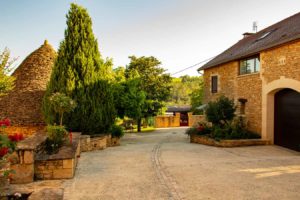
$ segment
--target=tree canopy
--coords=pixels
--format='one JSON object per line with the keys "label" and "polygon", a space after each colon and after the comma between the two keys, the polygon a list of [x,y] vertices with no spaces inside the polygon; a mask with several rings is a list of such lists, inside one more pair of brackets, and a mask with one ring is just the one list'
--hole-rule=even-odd
{"label": "tree canopy", "polygon": [[[58,123],[58,118],[54,112],[53,108],[49,102],[48,97],[57,92],[63,93],[73,99],[78,104],[74,111],[66,114],[65,121],[66,126],[74,131],[81,131],[88,134],[92,132],[95,133],[102,133],[107,131],[114,122],[114,115],[115,111],[112,104],[113,100],[108,84],[106,80],[110,79],[112,74],[111,71],[112,63],[112,59],[103,59],[98,48],[98,43],[92,31],[92,21],[86,9],[73,3],[67,15],[67,27],[64,39],[60,44],[58,51],[58,55],[54,65],[49,84],[44,98],[43,107],[45,117],[48,123]],[[106,119],[107,112],[109,114]]]}
{"label": "tree canopy", "polygon": [[10,54],[10,52],[8,48],[5,48],[1,54],[0,52],[0,96],[6,95],[6,94],[14,88],[14,82],[15,78],[7,74],[10,72],[11,68],[10,68],[13,63],[14,63],[16,59],[11,59]]}

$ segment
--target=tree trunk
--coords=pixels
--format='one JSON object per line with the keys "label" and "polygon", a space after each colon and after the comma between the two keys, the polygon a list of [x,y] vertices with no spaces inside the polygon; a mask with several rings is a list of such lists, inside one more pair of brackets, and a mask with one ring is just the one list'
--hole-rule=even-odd
{"label": "tree trunk", "polygon": [[141,132],[141,124],[142,120],[143,119],[139,118],[137,120],[137,132]]}

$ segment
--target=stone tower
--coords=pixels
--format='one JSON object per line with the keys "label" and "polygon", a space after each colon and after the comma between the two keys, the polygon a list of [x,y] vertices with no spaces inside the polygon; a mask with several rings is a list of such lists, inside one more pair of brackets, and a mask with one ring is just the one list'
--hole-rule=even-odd
{"label": "stone tower", "polygon": [[50,78],[56,54],[55,50],[50,46],[46,40],[43,45],[38,49],[31,53],[21,64],[15,71],[12,75],[16,78],[15,83],[15,87],[8,95],[1,98],[0,101],[0,119],[9,118],[11,121],[13,126],[41,126],[45,125],[45,124],[41,110],[42,101],[46,88],[46,86]]}

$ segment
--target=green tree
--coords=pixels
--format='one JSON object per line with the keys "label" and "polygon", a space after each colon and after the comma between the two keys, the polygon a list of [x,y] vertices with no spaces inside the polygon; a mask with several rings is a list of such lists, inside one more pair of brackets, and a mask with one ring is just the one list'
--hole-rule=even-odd
{"label": "green tree", "polygon": [[[172,83],[171,94],[170,98],[167,103],[169,104],[167,105],[190,105],[194,106],[195,103],[199,104],[202,100],[201,96],[201,92],[203,87],[202,81],[202,77],[196,76],[190,76],[186,75],[178,78],[172,78]],[[200,97],[200,99],[196,98]]]}
{"label": "green tree", "polygon": [[[112,104],[107,104],[103,107],[102,102],[106,100],[111,102],[111,96],[105,96],[111,93],[106,91],[102,93],[103,85],[107,86],[107,83],[98,81],[110,79],[111,73],[112,60],[108,59],[104,60],[101,56],[98,48],[98,44],[92,30],[92,21],[86,9],[75,4],[71,4],[71,7],[67,15],[67,28],[65,31],[65,38],[60,44],[58,51],[58,53],[44,99],[43,104],[43,109],[46,120],[49,123],[57,123],[58,119],[54,112],[53,107],[49,102],[48,97],[52,94],[56,92],[64,93],[71,98],[78,104],[74,111],[66,114],[65,119],[66,126],[74,131],[81,131],[88,134],[90,130],[97,131],[99,132],[97,133],[106,132],[107,122],[104,116],[108,113],[114,113],[114,108]],[[115,122],[109,118],[111,125]],[[101,97],[101,100],[94,97]],[[91,126],[87,128],[87,123]],[[94,116],[93,120],[90,116]],[[104,124],[103,126],[98,124]]]}
{"label": "green tree", "polygon": [[134,78],[140,79],[140,87],[139,85],[140,90],[145,92],[145,97],[146,95],[144,107],[142,110],[142,116],[137,119],[138,131],[141,132],[141,119],[156,115],[156,114],[162,106],[162,102],[167,100],[170,95],[171,82],[171,78],[169,74],[166,74],[164,69],[160,67],[161,62],[154,57],[141,57],[129,56],[131,60],[125,71],[125,75],[127,79]]}
{"label": "green tree", "polygon": [[56,93],[55,93],[51,96],[50,96],[49,100],[51,104],[52,105],[55,112],[59,114],[60,124],[61,127],[63,122],[63,117],[64,113],[69,112],[70,112],[76,107],[76,103],[70,98],[64,94],[58,92]]}
{"label": "green tree", "polygon": [[6,94],[14,88],[14,84],[15,78],[11,76],[8,75],[8,74],[11,70],[11,66],[16,59],[11,59],[10,56],[10,52],[8,48],[5,48],[3,52],[1,53],[0,54],[0,96],[6,95]]}
{"label": "green tree", "polygon": [[212,101],[208,103],[208,105],[206,109],[206,119],[214,125],[218,125],[216,126],[222,127],[225,125],[229,125],[229,123],[235,116],[236,106],[235,108],[234,101],[224,96],[220,96],[216,101]]}

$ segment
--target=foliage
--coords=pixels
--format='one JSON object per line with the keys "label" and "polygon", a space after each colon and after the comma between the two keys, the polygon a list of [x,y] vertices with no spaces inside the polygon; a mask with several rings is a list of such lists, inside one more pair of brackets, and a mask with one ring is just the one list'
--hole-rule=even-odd
{"label": "foliage", "polygon": [[[66,127],[74,131],[80,131],[84,133],[90,133],[91,130],[98,133],[106,133],[115,120],[109,115],[114,115],[114,111],[110,114],[113,109],[110,87],[105,87],[109,84],[100,80],[110,80],[112,75],[111,71],[112,65],[112,60],[108,59],[104,60],[101,56],[98,48],[98,44],[92,30],[92,21],[86,9],[71,3],[71,7],[67,15],[67,28],[65,31],[65,38],[60,44],[57,57],[53,69],[50,80],[47,86],[47,90],[43,100],[43,111],[46,121],[51,124],[58,123],[59,119],[49,101],[49,98],[53,93],[58,92],[65,94],[75,101],[77,105],[73,112],[65,114],[64,119]],[[107,118],[105,116],[109,114]]]}
{"label": "foliage", "polygon": [[211,134],[212,129],[208,124],[204,123],[197,123],[199,124],[195,126],[187,129],[185,133],[190,136],[191,135],[207,135]]}
{"label": "foliage", "polygon": [[60,126],[62,126],[63,118],[63,114],[66,112],[71,112],[76,106],[76,102],[74,101],[70,98],[64,94],[57,92],[52,95],[51,95],[49,99],[50,103],[53,108],[54,111],[59,114],[60,122]]}
{"label": "foliage", "polygon": [[50,125],[48,125],[47,128],[47,136],[48,136],[45,142],[45,149],[48,154],[52,154],[58,152],[59,148],[63,145],[66,140],[67,136],[67,132],[64,126]]}
{"label": "foliage", "polygon": [[172,78],[172,83],[171,94],[170,98],[167,103],[169,104],[167,105],[193,105],[193,101],[198,103],[200,105],[194,105],[194,107],[197,107],[201,105],[202,101],[202,92],[203,90],[202,77],[198,76],[190,76],[186,75],[178,78]]}
{"label": "foliage", "polygon": [[140,90],[140,86],[141,82],[140,79],[135,78],[137,79],[130,79],[124,82],[115,85],[114,92],[114,96],[115,106],[119,117],[123,118],[126,116],[138,120],[136,119],[142,118],[143,114],[143,111],[145,103],[146,98],[145,93],[144,91]]}
{"label": "foliage", "polygon": [[171,85],[171,78],[169,74],[166,74],[164,69],[160,67],[161,62],[154,57],[137,57],[133,56],[129,57],[131,60],[129,64],[126,68],[125,73],[126,81],[130,81],[133,80],[139,82],[137,89],[140,93],[140,94],[136,96],[136,101],[133,101],[132,107],[139,106],[132,112],[130,114],[133,118],[137,120],[138,128],[138,132],[142,131],[141,130],[141,126],[142,118],[147,118],[151,116],[155,116],[159,110],[163,106],[162,102],[167,100],[169,98]]}
{"label": "foliage", "polygon": [[198,114],[203,114],[203,111],[199,111],[197,108],[202,105],[202,104],[203,99],[204,93],[203,87],[204,89],[203,79],[202,77],[198,77],[200,78],[199,84],[198,82],[199,86],[199,87],[193,90],[191,94],[190,95],[190,102],[192,107],[191,111],[192,109],[193,114],[197,115]]}
{"label": "foliage", "polygon": [[[111,84],[106,80],[100,80],[90,85],[84,89],[85,93],[90,98],[82,102],[82,107],[85,107],[86,109],[82,114],[78,120],[80,124],[80,129],[86,134],[97,134],[102,133],[106,134],[114,123],[116,118],[116,111],[114,102],[113,89]],[[84,121],[80,121],[81,118]]]}
{"label": "foliage", "polygon": [[10,52],[8,48],[5,48],[3,52],[1,53],[0,54],[0,96],[6,95],[6,94],[14,88],[14,84],[15,78],[11,76],[8,75],[8,74],[11,70],[11,66],[15,61],[17,59],[11,59],[10,56]]}
{"label": "foliage", "polygon": [[[24,139],[24,138],[23,134],[16,133],[13,135],[6,136],[8,135],[5,132],[6,127],[10,126],[10,121],[9,119],[5,119],[0,121],[1,130],[0,139],[0,169],[6,166],[7,160],[10,160],[9,155],[11,153],[15,150],[17,142],[18,142]],[[8,169],[3,171],[3,175],[8,178],[10,174],[14,173],[14,171]]]}
{"label": "foliage", "polygon": [[114,125],[111,127],[110,134],[111,132],[113,138],[114,137],[120,138],[124,136],[124,130],[122,126]]}
{"label": "foliage", "polygon": [[234,118],[235,114],[234,115],[236,108],[234,104],[234,101],[224,96],[220,96],[216,101],[212,101],[208,103],[208,105],[206,109],[206,117],[209,122],[216,126],[223,127],[224,125],[228,125],[230,121]]}

